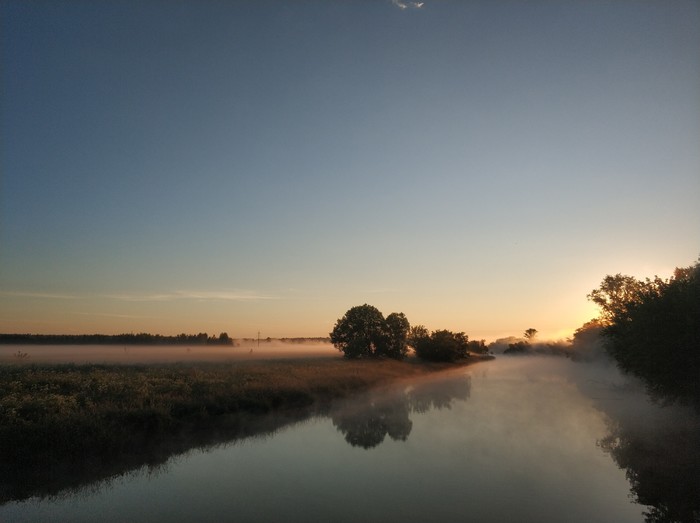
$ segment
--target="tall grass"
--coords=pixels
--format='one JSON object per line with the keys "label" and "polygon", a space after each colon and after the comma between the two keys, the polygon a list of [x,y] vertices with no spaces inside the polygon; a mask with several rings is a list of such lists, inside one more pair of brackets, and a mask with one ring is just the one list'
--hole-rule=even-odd
{"label": "tall grass", "polygon": [[[162,448],[170,446],[176,451],[183,451],[184,441],[212,441],[198,436],[218,431],[233,437],[272,429],[286,422],[322,410],[334,400],[391,380],[413,377],[447,367],[447,365],[400,362],[392,360],[368,361],[335,359],[225,363],[202,363],[146,365],[47,365],[20,363],[0,366],[0,473],[5,479],[0,486],[0,500],[20,497],[34,487],[21,488],[17,484],[25,474],[34,474],[29,482],[45,481],[46,471],[93,463],[98,467],[128,460],[147,451],[151,455],[162,456]],[[272,413],[276,415],[275,421],[256,426],[257,414]],[[2,496],[3,489],[15,491]]]}
{"label": "tall grass", "polygon": [[123,441],[130,441],[136,431],[147,436],[154,432],[176,430],[186,425],[203,425],[222,415],[240,413],[264,413],[276,409],[299,408],[345,396],[387,380],[423,374],[438,367],[392,361],[305,360],[307,361],[224,364],[209,363],[156,365],[16,365],[0,366],[0,440],[3,444],[0,455],[11,449],[13,459],[31,459],[44,448],[62,448],[64,452],[81,454],[87,446],[110,452],[118,449]]}

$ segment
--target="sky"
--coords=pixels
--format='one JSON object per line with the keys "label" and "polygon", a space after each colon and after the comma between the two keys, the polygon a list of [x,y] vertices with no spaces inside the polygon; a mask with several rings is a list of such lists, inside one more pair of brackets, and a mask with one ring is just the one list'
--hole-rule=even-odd
{"label": "sky", "polygon": [[0,6],[0,333],[227,333],[233,337],[326,336],[349,307],[369,303],[385,313],[404,312],[411,324],[466,332],[471,338],[491,340],[536,328],[544,338],[562,339],[598,312],[585,296],[608,274],[669,277],[674,269],[696,263],[700,247],[700,1],[438,0],[159,1],[4,0]]}

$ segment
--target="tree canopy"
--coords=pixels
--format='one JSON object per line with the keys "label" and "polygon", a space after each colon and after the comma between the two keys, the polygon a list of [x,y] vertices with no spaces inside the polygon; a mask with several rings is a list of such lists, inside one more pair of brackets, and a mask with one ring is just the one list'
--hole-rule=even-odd
{"label": "tree canopy", "polygon": [[537,329],[532,328],[528,328],[524,333],[524,338],[530,341],[534,340],[538,332]]}
{"label": "tree canopy", "polygon": [[350,308],[342,318],[338,319],[333,330],[330,334],[331,343],[348,358],[371,357],[387,357],[397,359],[403,359],[408,353],[407,341],[410,324],[403,313],[391,313],[387,318],[374,306],[366,304]]}
{"label": "tree canopy", "polygon": [[683,397],[691,397],[700,403],[700,262],[690,267],[676,269],[673,276],[666,281],[658,277],[641,281],[626,275],[605,276],[599,288],[590,293],[588,297],[600,307],[602,331],[606,341],[606,349],[623,370],[635,374],[645,380],[651,390],[661,394]]}
{"label": "tree canopy", "polygon": [[422,326],[417,326],[411,329],[409,340],[409,344],[414,348],[416,355],[422,359],[432,361],[454,361],[466,357],[468,353],[469,343],[468,336],[462,332],[456,333],[446,330],[437,330],[429,334],[426,328]]}

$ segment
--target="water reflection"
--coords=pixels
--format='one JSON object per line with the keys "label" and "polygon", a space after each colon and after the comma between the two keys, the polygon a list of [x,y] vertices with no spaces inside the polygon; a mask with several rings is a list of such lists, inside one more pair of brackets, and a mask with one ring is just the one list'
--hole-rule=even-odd
{"label": "water reflection", "polygon": [[[204,428],[200,433],[147,444],[129,457],[117,456],[39,471],[22,471],[3,465],[0,478],[3,501],[50,494],[50,498],[0,506],[0,521],[94,521],[98,513],[104,521],[289,521],[402,521],[476,521],[487,523],[514,521],[588,523],[592,521],[641,522],[646,514],[647,522],[698,522],[700,484],[700,422],[698,416],[680,407],[662,408],[649,402],[642,390],[630,386],[615,370],[553,358],[505,359],[374,393],[325,410],[290,413],[276,417],[222,420],[221,426]],[[22,473],[35,482],[17,484]],[[635,500],[644,506],[630,503],[630,487]],[[153,475],[141,466],[150,462]]]}
{"label": "water reflection", "polygon": [[505,521],[589,523],[595,521],[642,522],[641,508],[628,502],[629,486],[623,474],[595,443],[608,434],[603,417],[565,376],[571,369],[568,361],[537,359],[489,362],[426,381],[408,383],[393,389],[363,397],[358,406],[348,402],[324,413],[305,413],[312,418],[285,427],[284,420],[272,426],[273,436],[249,438],[192,451],[169,461],[153,475],[144,470],[58,498],[4,504],[0,508],[0,520],[23,522],[43,521],[106,522],[235,521],[337,522],[378,521],[409,523],[426,521],[500,523]]}
{"label": "water reflection", "polygon": [[341,409],[331,414],[333,425],[344,435],[345,439],[350,445],[367,449],[375,447],[382,443],[388,434],[391,439],[405,441],[412,429],[412,422],[409,418],[409,408],[407,399],[405,394],[392,394],[391,396],[380,400],[367,399],[350,407]]}
{"label": "water reflection", "polygon": [[609,421],[609,434],[598,443],[611,456],[620,468],[624,469],[636,502],[649,507],[644,514],[646,523],[700,523],[700,420],[695,412],[679,407],[667,407],[635,419],[622,415],[617,415]]}
{"label": "water reflection", "polygon": [[408,398],[413,412],[422,413],[428,412],[431,409],[450,409],[454,400],[466,400],[470,397],[471,389],[471,375],[463,375],[453,377],[439,381],[432,380],[414,385],[409,391]]}
{"label": "water reflection", "polygon": [[572,373],[577,379],[578,388],[587,396],[593,399],[595,408],[605,414],[608,434],[597,442],[599,447],[610,456],[620,469],[624,470],[630,486],[632,500],[639,504],[647,506],[643,514],[647,523],[700,523],[700,412],[695,408],[671,402],[660,397],[650,398],[643,384],[632,377],[620,374],[615,368],[598,361],[594,363],[579,363]]}
{"label": "water reflection", "polygon": [[56,453],[43,453],[33,456],[21,457],[13,455],[12,449],[0,444],[0,505],[12,501],[24,500],[33,497],[53,499],[85,490],[104,487],[112,480],[126,476],[146,466],[150,475],[165,470],[166,463],[174,456],[185,454],[193,449],[211,448],[241,439],[270,436],[284,427],[308,418],[313,414],[310,410],[298,410],[265,415],[239,415],[223,417],[215,423],[174,433],[159,433],[147,435],[134,433],[117,451],[109,453],[92,452],[87,446],[79,459],[74,456],[66,457]]}
{"label": "water reflection", "polygon": [[345,439],[350,445],[367,449],[373,448],[381,444],[387,435],[393,440],[405,441],[411,433],[413,424],[409,416],[411,412],[424,413],[432,409],[449,409],[454,400],[465,400],[469,397],[471,384],[469,375],[460,375],[440,382],[430,381],[415,384],[411,387],[371,394],[335,408],[331,413],[333,425],[343,434]]}
{"label": "water reflection", "polygon": [[454,399],[465,399],[469,396],[470,382],[466,375],[442,381],[434,380],[405,387],[381,389],[360,398],[354,398],[332,407],[302,409],[265,415],[240,415],[223,417],[215,423],[174,433],[131,434],[122,442],[117,451],[106,453],[94,453],[86,447],[81,459],[68,458],[57,453],[26,457],[15,456],[9,446],[0,444],[0,504],[34,497],[55,498],[97,485],[106,486],[110,481],[146,467],[150,474],[165,470],[164,466],[173,456],[182,455],[193,449],[205,449],[246,439],[270,436],[288,426],[316,416],[328,416],[350,445],[370,449],[382,443],[387,435],[394,440],[406,441],[412,430],[411,412],[423,413],[432,408],[448,408]]}

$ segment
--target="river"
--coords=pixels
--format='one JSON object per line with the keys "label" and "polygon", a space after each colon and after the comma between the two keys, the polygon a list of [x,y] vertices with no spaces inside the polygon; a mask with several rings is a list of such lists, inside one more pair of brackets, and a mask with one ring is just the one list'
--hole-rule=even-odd
{"label": "river", "polygon": [[[409,522],[641,522],[660,510],[676,510],[691,522],[700,513],[693,495],[699,479],[682,476],[697,473],[698,417],[679,407],[663,408],[652,403],[637,386],[609,365],[592,365],[551,357],[501,357],[492,361],[381,389],[335,406],[325,414],[280,424],[255,436],[192,448],[154,464],[137,466],[130,471],[49,496],[34,496],[0,505],[0,521],[9,522],[123,522],[258,521]],[[681,420],[681,439],[696,456],[672,456],[660,467],[680,485],[665,485],[669,490],[688,489],[675,501],[657,485],[652,488],[662,508],[638,503],[644,492],[643,478],[628,449],[641,439],[648,447],[656,440],[655,421],[672,433],[669,420]],[[687,468],[679,474],[675,467]]]}

